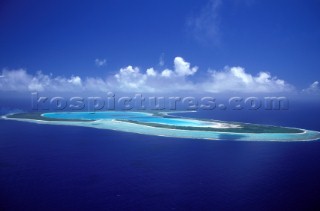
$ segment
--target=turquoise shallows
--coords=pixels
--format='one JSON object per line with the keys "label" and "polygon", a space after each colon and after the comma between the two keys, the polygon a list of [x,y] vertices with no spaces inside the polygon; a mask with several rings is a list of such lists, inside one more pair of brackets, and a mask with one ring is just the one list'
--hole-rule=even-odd
{"label": "turquoise shallows", "polygon": [[[200,127],[215,128],[219,129],[224,128],[241,128],[243,124],[241,123],[232,123],[216,121],[212,121],[175,117],[166,117],[159,115],[145,112],[113,111],[106,112],[97,112],[93,113],[89,112],[68,112],[46,113],[41,115],[48,118],[65,119],[94,120],[89,122],[69,121],[41,121],[41,123],[65,125],[71,125],[89,127],[101,129],[108,129],[126,132],[130,132],[142,134],[181,138],[203,139],[216,140],[230,140],[253,141],[306,141],[320,139],[320,133],[316,131],[312,131],[301,129],[304,132],[296,133],[262,133],[258,131],[247,133],[242,133],[214,131],[210,131],[196,130]],[[189,128],[181,129],[145,125],[149,123],[152,123],[169,126],[183,126]],[[145,124],[137,124],[133,122],[139,122]],[[194,129],[189,130],[190,127]]]}

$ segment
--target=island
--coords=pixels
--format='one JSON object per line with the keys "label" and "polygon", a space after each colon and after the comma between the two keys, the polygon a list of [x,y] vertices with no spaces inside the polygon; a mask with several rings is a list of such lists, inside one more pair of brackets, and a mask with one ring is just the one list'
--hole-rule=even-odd
{"label": "island", "polygon": [[100,129],[105,129],[149,135],[164,136],[168,137],[212,140],[253,141],[308,141],[320,139],[320,132],[302,129],[278,126],[235,122],[230,122],[208,119],[199,119],[177,116],[167,112],[152,112],[118,111],[106,111],[104,112],[58,112],[36,113],[23,113],[9,114],[2,117],[3,119],[12,120],[25,121],[35,123],[44,124],[67,125],[89,127]]}

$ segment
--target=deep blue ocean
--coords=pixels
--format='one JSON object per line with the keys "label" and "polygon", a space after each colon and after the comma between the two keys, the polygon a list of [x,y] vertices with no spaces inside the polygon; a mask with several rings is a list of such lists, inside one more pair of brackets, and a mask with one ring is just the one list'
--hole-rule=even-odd
{"label": "deep blue ocean", "polygon": [[[81,127],[44,125],[14,121],[0,120],[0,210],[272,210],[320,210],[320,141],[304,142],[264,142],[214,141],[168,138]],[[182,114],[185,116],[288,126],[320,131],[320,104],[300,104],[291,106],[289,110],[273,111],[260,110],[256,111],[206,111]],[[2,114],[14,108],[9,103],[3,102]],[[29,107],[28,103],[20,103],[21,109]]]}

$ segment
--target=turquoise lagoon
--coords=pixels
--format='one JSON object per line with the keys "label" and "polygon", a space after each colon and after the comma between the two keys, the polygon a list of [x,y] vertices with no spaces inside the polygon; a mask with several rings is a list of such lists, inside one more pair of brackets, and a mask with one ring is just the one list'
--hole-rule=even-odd
{"label": "turquoise lagoon", "polygon": [[253,124],[233,122],[227,122],[212,120],[194,119],[174,116],[170,113],[153,113],[143,112],[121,111],[108,111],[106,112],[64,112],[46,113],[40,114],[44,119],[14,118],[10,118],[10,114],[7,118],[44,124],[67,125],[89,127],[100,129],[105,129],[149,135],[183,138],[217,140],[252,141],[307,141],[320,139],[320,133],[317,131],[313,131],[301,129],[264,125]]}

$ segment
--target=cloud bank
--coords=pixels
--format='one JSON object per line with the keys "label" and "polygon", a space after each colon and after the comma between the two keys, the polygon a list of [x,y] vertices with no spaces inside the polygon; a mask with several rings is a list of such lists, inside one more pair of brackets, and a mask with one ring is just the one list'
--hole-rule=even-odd
{"label": "cloud bank", "polygon": [[[221,70],[208,70],[206,76],[202,78],[197,77],[198,67],[189,63],[181,57],[175,57],[173,63],[173,68],[169,69],[157,70],[151,67],[143,71],[139,68],[131,65],[121,68],[116,74],[107,76],[106,78],[82,77],[75,75],[68,77],[56,76],[44,74],[40,71],[33,75],[28,73],[25,69],[7,70],[3,70],[0,79],[0,91],[28,91],[51,92],[104,92],[108,91],[117,92],[161,93],[187,92],[200,93],[224,93],[228,92],[249,93],[267,93],[288,92],[293,90],[293,86],[284,81],[273,76],[268,72],[259,72],[256,76],[246,72],[243,67],[226,67]],[[309,89],[317,87],[319,90],[319,83],[316,83]]]}

